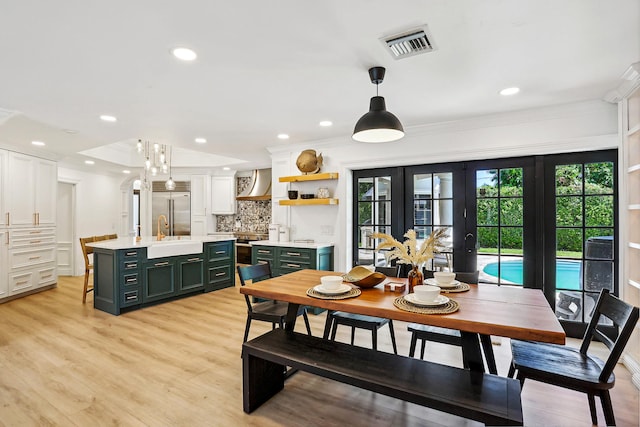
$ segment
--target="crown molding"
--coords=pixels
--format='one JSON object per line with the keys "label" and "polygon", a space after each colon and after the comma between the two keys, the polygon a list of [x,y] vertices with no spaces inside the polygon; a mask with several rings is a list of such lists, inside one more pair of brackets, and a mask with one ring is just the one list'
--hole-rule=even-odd
{"label": "crown molding", "polygon": [[603,98],[606,101],[612,103],[617,103],[632,93],[640,84],[640,62],[636,62],[630,66],[622,75],[618,87],[608,92]]}

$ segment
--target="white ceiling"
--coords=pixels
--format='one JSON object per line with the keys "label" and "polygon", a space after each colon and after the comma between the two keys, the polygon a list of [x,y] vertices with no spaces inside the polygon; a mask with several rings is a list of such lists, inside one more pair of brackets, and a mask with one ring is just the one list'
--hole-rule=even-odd
{"label": "white ceiling", "polygon": [[[372,66],[386,66],[387,74],[379,93],[386,98],[387,108],[399,117],[409,134],[412,126],[499,112],[602,98],[606,92],[616,87],[623,72],[640,58],[640,2],[636,0],[445,0],[203,1],[113,0],[108,2],[19,0],[3,2],[0,13],[0,146],[58,159],[64,164],[81,166],[86,157],[106,158],[94,167],[115,172],[142,162],[130,152],[137,138],[194,151],[180,166],[230,167],[241,170],[270,164],[266,147],[343,137],[348,144],[356,120],[368,110],[369,98],[376,93],[366,71]],[[379,38],[426,24],[437,50],[401,60],[392,59]],[[179,62],[169,52],[175,46],[188,46],[198,53],[196,62]],[[512,97],[498,96],[499,89],[520,86],[521,93]],[[97,118],[102,114],[116,115],[118,123],[104,123]],[[317,126],[320,120],[333,120],[331,129]],[[45,148],[32,147],[31,140],[45,140]],[[287,142],[275,138],[282,131],[292,136]],[[195,137],[206,137],[206,145],[194,144]]]}

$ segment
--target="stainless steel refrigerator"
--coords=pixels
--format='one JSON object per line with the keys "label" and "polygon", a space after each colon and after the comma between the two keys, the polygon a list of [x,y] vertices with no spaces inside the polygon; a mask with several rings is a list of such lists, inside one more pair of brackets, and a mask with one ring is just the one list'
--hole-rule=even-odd
{"label": "stainless steel refrigerator", "polygon": [[153,235],[157,234],[158,219],[160,215],[165,215],[169,225],[168,229],[164,227],[164,221],[161,221],[160,227],[160,231],[167,236],[186,236],[190,235],[190,182],[185,182],[177,181],[175,191],[166,191],[164,181],[153,181],[152,206],[152,217]]}

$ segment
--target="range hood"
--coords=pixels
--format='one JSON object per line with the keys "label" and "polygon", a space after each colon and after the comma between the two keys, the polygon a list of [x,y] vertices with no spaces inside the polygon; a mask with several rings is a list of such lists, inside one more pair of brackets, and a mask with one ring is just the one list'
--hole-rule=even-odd
{"label": "range hood", "polygon": [[241,194],[236,197],[237,200],[252,200],[256,201],[263,200],[271,200],[271,185],[272,173],[271,169],[258,169],[253,171],[251,181],[249,185]]}

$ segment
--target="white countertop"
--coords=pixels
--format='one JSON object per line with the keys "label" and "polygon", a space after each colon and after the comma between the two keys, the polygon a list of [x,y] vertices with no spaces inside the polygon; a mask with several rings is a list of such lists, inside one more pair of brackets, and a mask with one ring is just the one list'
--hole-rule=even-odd
{"label": "white countertop", "polygon": [[154,237],[148,236],[142,237],[140,241],[136,241],[136,237],[123,237],[116,239],[87,243],[87,246],[98,248],[114,250],[127,249],[146,247],[157,244],[166,244],[174,242],[187,242],[192,241],[206,243],[206,242],[223,241],[235,240],[235,237],[228,237],[217,235],[209,235],[205,236],[169,236],[160,241],[159,241]]}
{"label": "white countertop", "polygon": [[252,245],[269,246],[289,247],[300,248],[317,249],[334,246],[334,243],[330,242],[315,242],[311,243],[299,242],[285,242],[264,240],[262,241],[254,241],[248,242]]}

